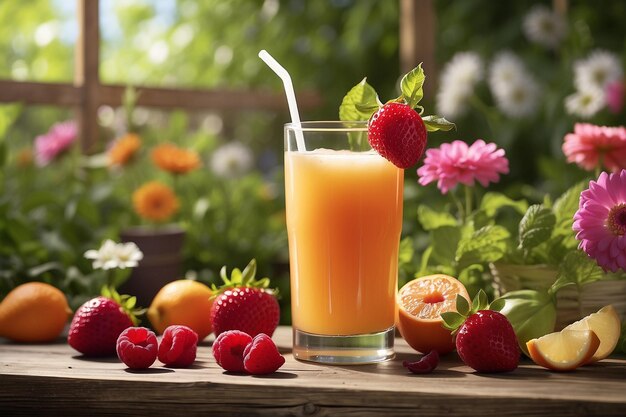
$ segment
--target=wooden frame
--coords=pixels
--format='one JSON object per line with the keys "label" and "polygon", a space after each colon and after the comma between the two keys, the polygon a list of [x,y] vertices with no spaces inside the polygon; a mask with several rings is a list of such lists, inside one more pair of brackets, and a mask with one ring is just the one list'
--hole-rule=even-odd
{"label": "wooden frame", "polygon": [[[60,83],[23,82],[8,80],[0,80],[0,102],[19,102],[27,104],[44,104],[71,107],[75,108],[82,150],[88,152],[93,149],[98,137],[97,111],[101,105],[120,106],[126,86],[120,85],[101,84],[99,74],[99,48],[100,44],[99,21],[99,0],[77,0],[79,32],[75,54],[75,78],[73,84]],[[287,106],[284,94],[261,91],[243,91],[223,89],[214,89],[210,90],[162,88],[135,86],[139,95],[137,104],[141,106],[195,110],[205,109],[232,110],[260,109],[267,110],[285,110]],[[298,92],[298,105],[303,109],[318,107],[322,104],[322,98],[317,92],[311,91]]]}

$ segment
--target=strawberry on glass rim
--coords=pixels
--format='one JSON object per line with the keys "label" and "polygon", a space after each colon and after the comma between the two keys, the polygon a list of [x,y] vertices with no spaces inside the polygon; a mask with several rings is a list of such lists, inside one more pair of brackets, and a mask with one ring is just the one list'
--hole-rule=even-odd
{"label": "strawberry on glass rim", "polygon": [[[424,108],[418,104],[423,97],[423,87],[425,76],[421,64],[403,77],[401,84],[402,95],[384,104],[381,103],[374,88],[368,84],[365,78],[348,92],[343,100],[339,110],[339,118],[343,121],[353,121],[368,120],[368,133],[367,137],[369,145],[383,157],[398,167],[404,169],[409,168],[417,163],[422,156],[426,147],[427,137],[427,132],[440,130],[449,131],[456,125],[437,115],[423,116]],[[364,144],[361,138],[350,137],[350,143],[352,150],[364,150]]]}

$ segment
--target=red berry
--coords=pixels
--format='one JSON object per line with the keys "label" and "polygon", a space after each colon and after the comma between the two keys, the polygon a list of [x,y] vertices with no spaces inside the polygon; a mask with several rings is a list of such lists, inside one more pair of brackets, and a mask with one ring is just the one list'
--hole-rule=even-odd
{"label": "red berry", "polygon": [[211,309],[211,320],[213,330],[216,336],[228,330],[239,330],[246,333],[253,337],[261,333],[272,335],[278,325],[280,314],[279,305],[275,297],[271,292],[260,288],[241,287],[226,290],[216,298]]}
{"label": "red berry", "polygon": [[482,310],[470,316],[460,328],[456,336],[456,347],[459,355],[465,364],[479,372],[503,372],[515,370],[519,364],[520,351],[515,333],[512,326],[506,317],[499,312],[488,310]]}
{"label": "red berry", "polygon": [[243,362],[245,348],[252,342],[252,337],[246,333],[236,330],[230,330],[220,334],[213,343],[212,351],[218,365],[227,371],[234,372],[244,372],[245,370]]}
{"label": "red berry", "polygon": [[405,169],[415,165],[422,155],[426,146],[427,136],[427,130],[419,114],[406,104],[392,102],[384,105],[371,117],[368,127],[368,140],[371,146],[382,156],[398,167]]}
{"label": "red berry", "polygon": [[116,349],[119,359],[131,369],[144,369],[150,367],[155,361],[157,357],[158,343],[155,333],[144,327],[131,327],[123,331],[117,339]]}
{"label": "red berry", "polygon": [[183,325],[171,325],[165,329],[158,351],[158,359],[165,365],[173,367],[188,367],[194,363],[196,356],[198,337],[197,333],[188,327]]}
{"label": "red berry", "polygon": [[285,358],[279,352],[276,346],[270,337],[265,334],[259,334],[248,344],[243,353],[244,357],[243,363],[246,371],[251,374],[257,375],[273,373],[285,363]]}
{"label": "red berry", "polygon": [[118,303],[110,299],[101,296],[90,300],[83,304],[76,312],[71,323],[68,335],[68,342],[70,346],[83,354],[87,356],[102,356],[115,355],[116,351],[116,343],[119,336],[125,329],[133,326],[130,316],[126,313]]}
{"label": "red berry", "polygon": [[431,352],[423,356],[417,361],[409,363],[408,361],[403,361],[403,366],[407,368],[411,372],[415,374],[424,374],[431,373],[437,366],[439,362],[439,355],[436,350],[432,350]]}

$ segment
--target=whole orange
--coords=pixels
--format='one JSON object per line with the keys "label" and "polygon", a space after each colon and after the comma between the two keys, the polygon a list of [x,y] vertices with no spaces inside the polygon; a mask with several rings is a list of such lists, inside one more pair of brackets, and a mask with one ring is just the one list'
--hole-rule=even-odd
{"label": "whole orange", "polygon": [[397,326],[402,336],[412,348],[423,353],[428,353],[432,350],[437,350],[441,355],[450,352],[454,349],[454,340],[451,332],[443,327],[443,321],[439,315],[443,312],[456,311],[456,297],[459,293],[471,303],[469,295],[463,284],[455,278],[447,275],[436,274],[417,278],[407,283],[398,291],[397,298],[398,311]]}
{"label": "whole orange", "polygon": [[64,293],[52,285],[41,282],[30,282],[18,286],[9,292],[0,304],[0,336],[19,342],[46,342],[55,340],[61,333],[68,319],[72,312],[69,307]]}
{"label": "whole orange", "polygon": [[154,298],[147,312],[148,319],[156,331],[161,335],[169,325],[184,325],[189,327],[197,333],[200,341],[211,333],[210,311],[212,304],[211,298],[213,294],[212,290],[204,284],[197,281],[183,279],[168,283],[160,289]]}

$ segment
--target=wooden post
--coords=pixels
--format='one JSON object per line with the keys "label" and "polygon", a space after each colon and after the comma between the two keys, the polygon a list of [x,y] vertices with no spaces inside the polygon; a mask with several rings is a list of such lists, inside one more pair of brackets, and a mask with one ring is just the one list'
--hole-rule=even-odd
{"label": "wooden post", "polygon": [[98,128],[97,115],[99,104],[99,92],[100,88],[99,69],[99,0],[78,0],[78,21],[79,27],[77,43],[75,54],[75,68],[74,85],[80,88],[81,96],[80,104],[76,109],[76,114],[79,136],[83,152],[87,153],[94,150],[94,146],[97,141],[99,129]]}
{"label": "wooden post", "polygon": [[424,88],[427,97],[430,99],[434,98],[437,77],[435,57],[436,27],[436,15],[434,7],[433,0],[400,0],[400,67],[402,72],[405,73],[417,66],[421,62],[423,62],[423,68],[427,76]]}

